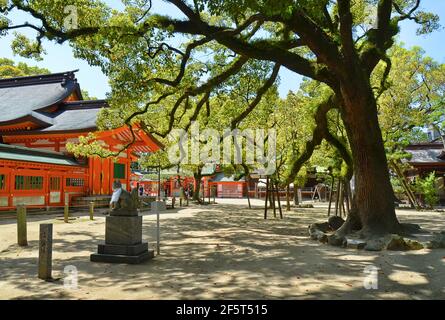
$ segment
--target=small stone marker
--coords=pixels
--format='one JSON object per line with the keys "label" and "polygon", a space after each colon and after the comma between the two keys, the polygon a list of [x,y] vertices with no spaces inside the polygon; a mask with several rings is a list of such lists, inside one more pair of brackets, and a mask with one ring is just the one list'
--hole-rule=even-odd
{"label": "small stone marker", "polygon": [[21,246],[26,246],[28,245],[27,238],[27,218],[26,207],[23,205],[18,205],[17,208],[17,227],[18,245]]}
{"label": "small stone marker", "polygon": [[52,279],[52,258],[53,228],[53,224],[40,224],[39,247],[38,275],[39,278],[43,280],[48,280]]}

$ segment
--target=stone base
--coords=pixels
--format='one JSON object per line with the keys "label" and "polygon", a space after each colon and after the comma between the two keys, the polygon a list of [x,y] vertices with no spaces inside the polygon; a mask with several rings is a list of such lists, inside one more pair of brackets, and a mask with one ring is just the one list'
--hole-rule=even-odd
{"label": "stone base", "polygon": [[138,264],[148,260],[154,258],[154,250],[150,250],[135,256],[124,255],[104,254],[91,254],[90,259],[93,262],[114,263],[133,264]]}
{"label": "stone base", "polygon": [[150,259],[154,258],[154,251],[148,249],[148,242],[142,242],[142,216],[106,216],[105,241],[98,245],[98,252],[91,255],[89,259],[93,262],[118,263],[137,264]]}
{"label": "stone base", "polygon": [[111,245],[136,245],[142,243],[142,216],[107,216],[106,220],[105,243]]}
{"label": "stone base", "polygon": [[108,244],[102,243],[98,245],[98,254],[102,254],[121,255],[135,256],[143,253],[148,251],[148,243],[144,242],[136,245],[118,245]]}
{"label": "stone base", "polygon": [[156,201],[151,203],[151,211],[154,212],[160,212],[165,211],[167,210],[166,205],[167,204],[163,201]]}

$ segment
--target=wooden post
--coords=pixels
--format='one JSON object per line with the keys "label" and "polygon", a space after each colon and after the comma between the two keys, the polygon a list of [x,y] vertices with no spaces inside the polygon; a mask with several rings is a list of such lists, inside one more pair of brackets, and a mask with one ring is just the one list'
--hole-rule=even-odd
{"label": "wooden post", "polygon": [[347,181],[345,181],[344,184],[345,195],[346,205],[346,216],[350,214],[351,204],[351,198],[349,182]]}
{"label": "wooden post", "polygon": [[18,245],[21,246],[26,246],[28,245],[27,238],[27,218],[26,207],[23,205],[18,205],[17,208],[17,229]]}
{"label": "wooden post", "polygon": [[421,210],[421,206],[417,199],[408,182],[407,181],[405,176],[402,171],[398,165],[395,161],[391,161],[391,167],[393,168],[397,175],[399,179],[411,205],[411,206],[417,210]]}
{"label": "wooden post", "polygon": [[159,207],[157,210],[157,228],[156,233],[157,249],[157,255],[160,255],[160,216]]}
{"label": "wooden post", "polygon": [[288,183],[286,191],[286,211],[290,211],[291,207],[290,202],[290,186]]}
{"label": "wooden post", "polygon": [[340,184],[339,199],[339,212],[340,217],[343,217],[344,211],[344,186],[342,180],[340,180]]}
{"label": "wooden post", "polygon": [[202,196],[202,203],[205,204],[205,185],[203,180],[202,182],[202,190],[201,188]]}
{"label": "wooden post", "polygon": [[52,253],[53,231],[53,224],[40,224],[39,245],[39,252],[38,273],[38,277],[43,280],[48,280],[52,279]]}
{"label": "wooden post", "polygon": [[328,217],[330,217],[331,210],[332,198],[333,191],[335,179],[334,180],[334,176],[332,176],[332,180],[329,193],[329,198],[328,213]]}
{"label": "wooden post", "polygon": [[279,209],[280,219],[283,219],[282,206],[281,208],[280,193],[278,183],[276,183],[276,188],[278,201],[278,205]]}
{"label": "wooden post", "polygon": [[214,186],[212,187],[213,199],[213,204],[216,204],[216,193],[217,189],[216,191],[216,186]]}
{"label": "wooden post", "polygon": [[265,208],[264,219],[267,219],[268,202],[269,192],[269,177],[267,177],[266,180],[266,186],[265,203]]}
{"label": "wooden post", "polygon": [[250,192],[249,183],[251,182],[247,182],[246,187],[247,195],[248,205],[249,209],[252,209],[250,198]]}
{"label": "wooden post", "polygon": [[69,197],[68,193],[65,193],[65,197],[64,214],[64,222],[67,223],[69,222]]}
{"label": "wooden post", "polygon": [[337,183],[336,197],[335,212],[335,216],[338,216],[339,204],[340,189],[341,187],[340,178]]}
{"label": "wooden post", "polygon": [[272,205],[274,216],[275,219],[277,217],[276,212],[276,204],[275,193],[275,189],[273,180],[271,181],[272,197]]}
{"label": "wooden post", "polygon": [[94,220],[94,208],[95,204],[94,201],[91,201],[89,205],[89,208],[90,220]]}

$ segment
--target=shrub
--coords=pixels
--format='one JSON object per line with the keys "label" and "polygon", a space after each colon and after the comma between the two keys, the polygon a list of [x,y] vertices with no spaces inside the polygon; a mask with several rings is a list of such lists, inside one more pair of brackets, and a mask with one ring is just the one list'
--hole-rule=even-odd
{"label": "shrub", "polygon": [[420,193],[424,196],[424,199],[426,204],[429,208],[433,208],[439,202],[439,198],[436,187],[436,179],[435,172],[431,172],[427,177],[417,179],[415,187],[416,187],[416,191]]}

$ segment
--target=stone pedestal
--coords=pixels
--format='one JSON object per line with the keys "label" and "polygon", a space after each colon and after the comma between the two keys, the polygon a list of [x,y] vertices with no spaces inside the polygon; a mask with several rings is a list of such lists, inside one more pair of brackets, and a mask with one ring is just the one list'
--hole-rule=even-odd
{"label": "stone pedestal", "polygon": [[106,223],[105,242],[98,245],[98,253],[91,255],[90,260],[94,262],[118,263],[137,264],[154,257],[154,253],[152,250],[148,250],[148,243],[142,241],[142,216],[106,216]]}

